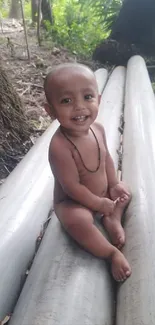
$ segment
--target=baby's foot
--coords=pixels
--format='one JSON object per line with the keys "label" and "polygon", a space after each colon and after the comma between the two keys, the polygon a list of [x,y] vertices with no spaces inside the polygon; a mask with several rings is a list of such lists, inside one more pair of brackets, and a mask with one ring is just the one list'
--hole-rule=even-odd
{"label": "baby's foot", "polygon": [[116,250],[114,254],[112,256],[111,260],[112,264],[111,268],[112,270],[112,274],[115,280],[119,282],[122,282],[126,280],[131,274],[131,268],[128,262],[122,253],[118,250]]}
{"label": "baby's foot", "polygon": [[107,216],[103,217],[103,224],[109,235],[113,244],[114,245],[119,249],[120,249],[124,246],[125,242],[125,234],[122,226],[119,220],[111,216],[105,217]]}
{"label": "baby's foot", "polygon": [[128,205],[131,199],[130,197],[125,194],[123,195],[117,199],[115,200],[116,204],[116,206],[122,208],[126,208]]}

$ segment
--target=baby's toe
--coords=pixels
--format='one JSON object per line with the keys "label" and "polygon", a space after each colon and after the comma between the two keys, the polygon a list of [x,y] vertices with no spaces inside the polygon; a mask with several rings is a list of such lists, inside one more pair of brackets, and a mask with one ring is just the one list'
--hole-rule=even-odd
{"label": "baby's toe", "polygon": [[128,270],[125,272],[127,278],[128,277],[131,275],[131,270],[132,269]]}
{"label": "baby's toe", "polygon": [[120,276],[121,282],[125,281],[127,278],[127,277],[123,269],[120,271]]}
{"label": "baby's toe", "polygon": [[118,239],[118,244],[116,246],[120,251],[123,246],[124,246],[125,242],[125,236],[123,235],[124,236],[120,236]]}
{"label": "baby's toe", "polygon": [[128,267],[125,267],[123,270],[123,277],[125,281],[131,274],[131,269],[128,265]]}

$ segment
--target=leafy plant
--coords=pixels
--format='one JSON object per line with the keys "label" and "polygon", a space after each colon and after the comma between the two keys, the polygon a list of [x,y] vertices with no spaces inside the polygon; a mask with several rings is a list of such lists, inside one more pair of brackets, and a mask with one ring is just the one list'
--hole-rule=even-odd
{"label": "leafy plant", "polygon": [[87,6],[80,1],[76,0],[55,0],[53,4],[54,21],[54,25],[51,32],[54,39],[56,41],[63,46],[67,47],[72,51],[76,53],[88,56],[92,51],[95,47],[97,43],[101,41],[105,37],[107,37],[107,33],[103,33],[100,27],[99,20],[98,16],[94,14],[94,10],[92,6]]}
{"label": "leafy plant", "polygon": [[84,6],[89,5],[93,7],[94,14],[97,18],[98,17],[100,24],[102,24],[104,31],[110,33],[111,30],[113,25],[117,18],[122,5],[123,0],[102,0],[98,1],[90,0],[83,1],[85,0],[80,0],[81,4]]}
{"label": "leafy plant", "polygon": [[9,6],[9,2],[8,1],[0,0],[0,20],[2,20],[2,19],[7,17],[8,16]]}

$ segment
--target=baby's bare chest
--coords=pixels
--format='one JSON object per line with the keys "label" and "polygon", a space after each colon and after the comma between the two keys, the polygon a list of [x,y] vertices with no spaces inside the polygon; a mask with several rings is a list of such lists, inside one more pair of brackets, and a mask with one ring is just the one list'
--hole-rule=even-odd
{"label": "baby's bare chest", "polygon": [[95,148],[95,146],[91,146],[87,145],[87,148],[85,145],[85,150],[82,146],[81,150],[74,149],[73,153],[73,157],[79,174],[80,183],[86,186],[94,193],[98,195],[99,195],[106,190],[107,186],[106,170],[105,166],[106,156],[106,150],[103,142],[102,144],[100,144],[99,148]]}

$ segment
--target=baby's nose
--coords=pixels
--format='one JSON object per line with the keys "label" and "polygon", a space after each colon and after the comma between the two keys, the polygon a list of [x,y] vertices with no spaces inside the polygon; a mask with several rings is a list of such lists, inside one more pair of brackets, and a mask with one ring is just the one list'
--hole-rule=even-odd
{"label": "baby's nose", "polygon": [[75,104],[74,109],[75,107],[75,110],[79,111],[85,109],[85,106],[83,101],[81,100],[82,101],[77,101]]}

